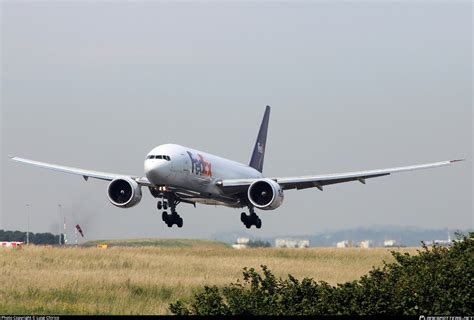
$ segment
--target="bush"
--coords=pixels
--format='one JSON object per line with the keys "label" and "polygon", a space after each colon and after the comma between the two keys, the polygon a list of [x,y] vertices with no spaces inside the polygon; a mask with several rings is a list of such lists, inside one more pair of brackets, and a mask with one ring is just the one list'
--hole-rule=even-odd
{"label": "bush", "polygon": [[243,268],[243,283],[231,284],[222,288],[206,286],[201,292],[195,294],[190,303],[178,301],[170,305],[170,311],[177,315],[358,315],[373,315],[378,314],[401,315],[413,315],[426,314],[447,315],[451,314],[464,315],[474,314],[472,304],[474,285],[473,277],[474,255],[474,239],[465,237],[460,241],[454,242],[450,249],[437,246],[430,249],[424,245],[417,256],[392,252],[396,262],[388,264],[386,262],[382,268],[375,268],[357,281],[332,286],[325,282],[316,282],[312,279],[306,278],[300,281],[289,274],[286,280],[276,278],[266,266],[262,266],[262,275],[254,269]]}

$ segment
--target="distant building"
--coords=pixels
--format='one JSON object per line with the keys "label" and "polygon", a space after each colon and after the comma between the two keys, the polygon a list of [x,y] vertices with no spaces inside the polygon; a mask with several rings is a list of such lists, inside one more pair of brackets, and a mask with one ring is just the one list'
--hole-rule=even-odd
{"label": "distant building", "polygon": [[424,243],[428,246],[432,246],[434,245],[446,247],[451,246],[452,244],[451,236],[450,235],[448,231],[448,239],[446,240],[442,240],[424,241]]}
{"label": "distant building", "polygon": [[240,244],[247,245],[250,241],[250,239],[248,238],[241,238],[243,237],[239,238],[236,240],[236,244]]}
{"label": "distant building", "polygon": [[348,240],[344,240],[344,241],[337,242],[336,247],[339,248],[348,248],[349,246],[349,242]]}
{"label": "distant building", "polygon": [[366,249],[371,247],[372,245],[372,241],[370,240],[363,240],[365,241],[361,241],[359,245],[360,248],[362,248]]}
{"label": "distant building", "polygon": [[398,244],[396,240],[385,240],[384,243],[384,247],[393,247],[398,246]]}
{"label": "distant building", "polygon": [[248,238],[239,238],[235,241],[237,242],[231,246],[235,249],[243,249],[248,248],[248,244],[250,241],[250,239]]}
{"label": "distant building", "polygon": [[310,244],[309,240],[305,240],[287,239],[276,239],[275,242],[275,246],[278,248],[309,248]]}

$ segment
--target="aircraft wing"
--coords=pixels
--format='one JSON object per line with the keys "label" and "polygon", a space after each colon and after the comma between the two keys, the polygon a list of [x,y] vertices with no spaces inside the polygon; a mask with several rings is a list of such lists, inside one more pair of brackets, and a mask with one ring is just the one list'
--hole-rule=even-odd
{"label": "aircraft wing", "polygon": [[[354,181],[358,181],[364,184],[366,179],[367,179],[385,176],[395,173],[433,168],[450,165],[463,160],[452,160],[450,161],[446,161],[427,164],[409,166],[385,169],[381,169],[366,171],[355,172],[336,174],[331,174],[311,176],[287,177],[283,177],[269,178],[279,183],[284,190],[293,189],[305,189],[315,187],[322,191],[323,186]],[[223,180],[217,183],[223,188],[233,188],[246,187],[258,179],[232,179],[230,180]]]}
{"label": "aircraft wing", "polygon": [[111,181],[117,178],[130,178],[136,181],[139,185],[146,186],[153,186],[147,179],[143,177],[139,177],[117,174],[96,171],[77,168],[47,163],[32,160],[11,156],[10,155],[11,160],[22,163],[42,168],[49,169],[55,171],[83,176],[86,181],[88,178],[101,179],[99,180]]}

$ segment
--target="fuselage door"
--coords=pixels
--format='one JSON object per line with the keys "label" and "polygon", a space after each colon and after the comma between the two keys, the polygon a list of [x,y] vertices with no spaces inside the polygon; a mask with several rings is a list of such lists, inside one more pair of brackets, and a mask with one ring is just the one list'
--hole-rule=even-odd
{"label": "fuselage door", "polygon": [[171,158],[171,165],[170,170],[175,174],[180,174],[182,170],[183,162],[182,156],[180,154],[179,156],[175,155]]}
{"label": "fuselage door", "polygon": [[191,165],[189,158],[185,153],[181,154],[181,158],[183,159],[183,168],[182,168],[186,176],[190,175]]}

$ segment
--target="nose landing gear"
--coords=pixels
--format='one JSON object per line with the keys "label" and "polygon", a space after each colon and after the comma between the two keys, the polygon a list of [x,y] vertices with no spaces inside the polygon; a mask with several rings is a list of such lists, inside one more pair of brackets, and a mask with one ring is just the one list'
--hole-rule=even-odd
{"label": "nose landing gear", "polygon": [[244,212],[241,213],[241,219],[242,223],[246,226],[247,229],[250,229],[253,224],[257,229],[260,229],[262,226],[262,222],[260,218],[256,215],[253,207],[249,207],[249,209],[250,215],[248,215]]}
{"label": "nose landing gear", "polygon": [[168,208],[168,203],[164,200],[162,201],[158,201],[157,205],[157,209],[160,210],[167,210]]}

